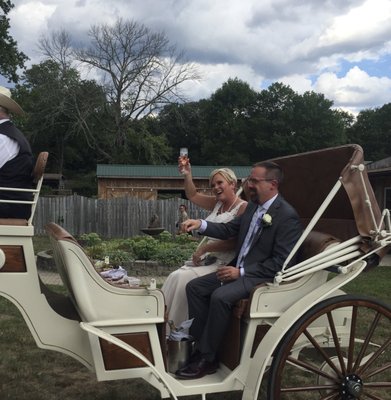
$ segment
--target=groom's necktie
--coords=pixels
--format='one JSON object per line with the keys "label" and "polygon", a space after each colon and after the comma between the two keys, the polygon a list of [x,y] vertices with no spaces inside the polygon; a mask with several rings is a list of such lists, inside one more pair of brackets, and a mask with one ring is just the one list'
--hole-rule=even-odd
{"label": "groom's necktie", "polygon": [[247,255],[253,240],[261,225],[261,221],[264,214],[266,210],[262,206],[258,206],[257,210],[255,211],[248,230],[245,239],[243,243],[238,257],[237,266],[238,268],[242,269],[244,264],[244,260]]}

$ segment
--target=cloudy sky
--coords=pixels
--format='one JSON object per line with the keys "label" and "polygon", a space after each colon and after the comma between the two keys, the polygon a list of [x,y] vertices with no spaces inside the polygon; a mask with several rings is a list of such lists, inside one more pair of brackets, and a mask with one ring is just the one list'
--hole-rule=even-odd
{"label": "cloudy sky", "polygon": [[40,0],[12,0],[15,6],[9,15],[11,24],[11,34],[17,40],[19,47],[35,63],[39,61],[37,42],[41,35],[48,35],[52,30],[66,29],[76,39],[83,40],[92,24],[111,23],[120,17],[137,21],[156,31],[164,31],[172,44],[185,51],[187,59],[197,64],[203,77],[202,82],[194,82],[186,86],[188,97],[195,100],[208,97],[228,79],[237,77],[247,82],[256,90],[260,90],[277,81],[287,84],[300,94],[309,89],[324,94],[336,107],[356,113],[364,109],[378,107],[391,102],[391,0]]}

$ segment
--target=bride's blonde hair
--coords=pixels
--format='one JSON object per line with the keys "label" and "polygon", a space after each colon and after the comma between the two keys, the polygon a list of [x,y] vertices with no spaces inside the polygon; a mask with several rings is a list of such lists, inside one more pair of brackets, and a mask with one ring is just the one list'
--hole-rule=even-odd
{"label": "bride's blonde hair", "polygon": [[229,183],[233,183],[235,186],[236,188],[237,182],[237,178],[235,174],[231,169],[227,168],[219,168],[212,171],[209,177],[209,187],[211,184],[212,180],[216,174],[218,174],[222,175],[225,180]]}

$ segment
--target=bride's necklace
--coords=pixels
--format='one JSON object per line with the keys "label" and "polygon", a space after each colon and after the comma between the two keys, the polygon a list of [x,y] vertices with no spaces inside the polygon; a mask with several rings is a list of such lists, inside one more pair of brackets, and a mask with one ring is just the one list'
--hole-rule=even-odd
{"label": "bride's necklace", "polygon": [[221,207],[220,208],[220,213],[222,213],[231,211],[231,210],[237,201],[238,199],[237,195],[234,199],[234,200],[228,208],[227,210],[224,210],[224,205],[223,203]]}

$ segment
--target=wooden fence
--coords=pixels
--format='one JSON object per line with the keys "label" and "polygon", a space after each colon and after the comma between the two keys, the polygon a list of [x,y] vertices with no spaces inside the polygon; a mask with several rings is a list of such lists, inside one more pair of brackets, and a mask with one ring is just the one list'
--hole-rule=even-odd
{"label": "wooden fence", "polygon": [[95,232],[104,238],[111,238],[120,237],[124,238],[142,234],[141,229],[146,228],[153,214],[158,214],[161,226],[171,233],[176,232],[175,222],[178,218],[178,209],[180,204],[187,205],[189,218],[205,218],[209,213],[188,201],[178,198],[163,200],[145,200],[129,197],[109,199],[95,199],[75,195],[71,196],[40,197],[33,222],[35,229],[35,234],[40,235],[45,234],[44,226],[49,222],[56,222],[73,235],[79,235],[85,233]]}

